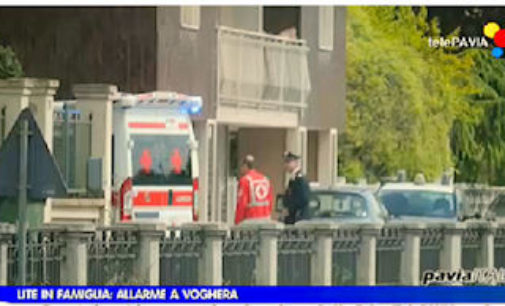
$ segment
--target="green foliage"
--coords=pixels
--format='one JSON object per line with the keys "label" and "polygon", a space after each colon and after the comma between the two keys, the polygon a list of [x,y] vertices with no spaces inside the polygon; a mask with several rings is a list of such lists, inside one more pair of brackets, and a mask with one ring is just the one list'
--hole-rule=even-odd
{"label": "green foliage", "polygon": [[341,173],[351,180],[364,176],[372,181],[384,176],[393,175],[400,169],[405,169],[411,177],[417,172],[422,172],[430,179],[436,178],[447,168],[453,166],[449,135],[455,118],[459,118],[463,122],[474,120],[475,115],[468,100],[468,96],[476,91],[472,87],[471,71],[473,64],[471,55],[462,53],[458,54],[449,50],[430,48],[428,44],[428,37],[438,37],[440,33],[436,20],[428,21],[426,9],[422,8],[415,11],[408,7],[352,7],[348,9],[347,34],[347,124],[341,145]]}
{"label": "green foliage", "polygon": [[451,144],[454,154],[457,172],[457,180],[467,182],[486,183],[496,185],[505,185],[505,179],[505,61],[496,59],[490,55],[489,50],[477,50],[472,53],[475,63],[474,71],[475,81],[481,91],[471,96],[471,102],[476,115],[472,120],[456,120],[452,134]]}
{"label": "green foliage", "polygon": [[0,79],[3,79],[13,77],[19,77],[23,75],[22,67],[14,52],[11,47],[6,47],[0,46]]}

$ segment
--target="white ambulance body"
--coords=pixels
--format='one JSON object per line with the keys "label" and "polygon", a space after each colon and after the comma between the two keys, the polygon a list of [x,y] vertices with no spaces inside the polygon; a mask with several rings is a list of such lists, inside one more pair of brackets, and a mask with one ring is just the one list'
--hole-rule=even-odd
{"label": "white ambulance body", "polygon": [[197,147],[190,116],[200,111],[202,106],[200,97],[191,97],[169,92],[156,92],[140,95],[122,95],[121,99],[114,103],[113,132],[113,205],[117,222],[153,222],[177,225],[195,220],[197,209],[198,175],[198,164]]}

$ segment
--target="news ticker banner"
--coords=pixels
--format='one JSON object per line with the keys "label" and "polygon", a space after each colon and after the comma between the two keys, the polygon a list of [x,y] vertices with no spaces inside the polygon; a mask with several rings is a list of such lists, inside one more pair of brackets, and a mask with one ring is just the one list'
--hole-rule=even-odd
{"label": "news ticker banner", "polygon": [[245,304],[288,304],[292,303],[321,304],[357,303],[361,304],[386,303],[416,304],[443,303],[505,303],[505,287],[487,287],[479,286],[465,287],[461,286],[439,287],[395,287],[385,286],[363,287],[230,287],[151,287],[111,286],[109,287],[0,287],[0,303],[47,304],[91,303],[96,304],[108,303],[117,304],[131,303],[142,304],[164,304],[201,303],[224,304],[230,303]]}

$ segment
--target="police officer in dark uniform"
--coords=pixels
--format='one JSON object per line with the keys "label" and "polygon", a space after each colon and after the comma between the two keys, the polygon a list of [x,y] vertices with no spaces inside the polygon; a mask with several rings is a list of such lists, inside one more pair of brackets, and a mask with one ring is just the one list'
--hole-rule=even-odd
{"label": "police officer in dark uniform", "polygon": [[290,152],[284,152],[284,165],[286,172],[291,176],[284,196],[283,203],[287,211],[287,215],[283,221],[287,224],[293,224],[298,221],[308,218],[308,214],[310,190],[309,184],[300,169],[300,162],[299,164],[300,157]]}

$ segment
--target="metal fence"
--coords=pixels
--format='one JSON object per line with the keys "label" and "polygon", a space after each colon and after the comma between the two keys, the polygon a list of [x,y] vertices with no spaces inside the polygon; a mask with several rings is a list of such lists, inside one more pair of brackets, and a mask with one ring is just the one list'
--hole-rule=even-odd
{"label": "metal fence", "polygon": [[430,271],[436,270],[440,268],[440,253],[442,248],[443,238],[443,228],[431,228],[423,229],[421,236],[420,249],[421,247],[420,262],[420,277],[422,278],[424,271],[432,270]]}
{"label": "metal fence", "polygon": [[332,285],[355,285],[357,282],[357,258],[359,251],[359,247],[361,239],[359,229],[353,229],[341,229],[334,231],[333,235],[332,254],[333,258],[332,263]]}
{"label": "metal fence", "polygon": [[311,255],[314,247],[312,246],[314,239],[313,233],[308,229],[298,229],[293,227],[289,227],[280,234],[278,242],[278,285],[310,285],[311,263]]}
{"label": "metal fence", "polygon": [[90,239],[88,245],[88,285],[116,285],[135,284],[139,281],[134,272],[135,260],[138,255],[138,232],[131,228],[126,228],[121,228],[99,229]]}
{"label": "metal fence", "polygon": [[481,236],[481,229],[477,228],[468,228],[464,230],[462,238],[462,269],[473,269],[478,267],[478,255],[481,245],[480,246]]}
{"label": "metal fence", "polygon": [[505,268],[505,228],[499,227],[496,231],[494,237],[494,253],[495,267],[498,268]]}
{"label": "metal fence", "polygon": [[256,258],[259,253],[259,235],[258,230],[232,228],[223,242],[223,285],[254,285],[256,282]]}
{"label": "metal fence", "polygon": [[[63,257],[61,251],[64,245],[64,241],[61,235],[61,231],[45,229],[32,229],[28,231],[27,240],[27,247],[26,280],[29,285],[60,285],[60,268]],[[14,234],[8,245],[8,285],[15,285],[17,280],[18,274],[17,264],[18,256],[18,242]]]}
{"label": "metal fence", "polygon": [[400,228],[396,227],[386,227],[381,229],[377,239],[376,250],[376,261],[377,259],[376,272],[377,284],[400,284],[400,276],[401,254],[404,242]]}
{"label": "metal fence", "polygon": [[75,192],[85,192],[87,184],[87,162],[91,155],[91,118],[83,118],[79,111],[70,109],[70,107],[65,107],[55,113],[54,120],[53,143],[53,154],[67,183],[68,187]]}
{"label": "metal fence", "polygon": [[[463,269],[472,269],[480,265],[493,265],[492,257],[479,258],[480,254],[494,251],[494,267],[505,268],[505,223],[498,224],[495,232],[488,224],[468,222],[457,228],[450,224],[429,224],[421,231],[418,223],[411,227],[407,224],[386,225],[376,232],[358,225],[330,226],[323,231],[311,226],[280,226],[274,230],[269,227],[216,227],[200,224],[175,228],[151,227],[142,225],[109,227],[105,228],[64,226],[29,230],[27,241],[27,284],[32,285],[58,285],[68,281],[61,268],[72,269],[64,256],[87,259],[87,270],[77,269],[70,273],[80,284],[95,285],[122,285],[145,284],[147,274],[150,283],[165,285],[196,285],[200,284],[247,285],[258,285],[271,276],[273,266],[264,260],[277,261],[277,285],[308,285],[323,280],[334,285],[354,285],[376,283],[380,285],[389,284],[416,284],[419,280],[409,278],[425,271],[438,269],[442,260],[451,266],[459,266],[461,256]],[[0,260],[0,264],[7,262],[8,277],[0,280],[0,284],[15,285],[17,277],[17,242],[12,228],[4,233],[0,226],[0,244],[7,246],[7,260]],[[149,253],[160,263],[155,265],[142,259],[140,245],[152,245],[159,243],[159,253]],[[370,257],[359,252],[374,251],[375,244],[376,262],[369,262]],[[277,245],[277,258],[258,257],[267,255]],[[260,235],[263,229],[275,231],[275,235]],[[273,239],[274,244],[262,243],[262,239]],[[461,249],[458,243],[452,243],[455,237],[461,238]],[[414,254],[416,247],[405,246],[420,246],[420,254]],[[325,276],[313,275],[313,268]],[[261,269],[256,265],[264,263],[266,269]],[[358,270],[363,278],[358,282],[357,278]],[[332,259],[318,262],[318,258]],[[376,239],[376,244],[370,243],[370,239]],[[363,238],[364,230],[369,237]],[[449,252],[440,252],[447,247]],[[75,243],[82,243],[80,248]],[[370,277],[375,274],[375,280]]]}
{"label": "metal fence", "polygon": [[160,285],[194,285],[198,284],[198,261],[202,248],[203,242],[200,231],[193,229],[179,229],[170,229],[162,239],[160,246]]}

